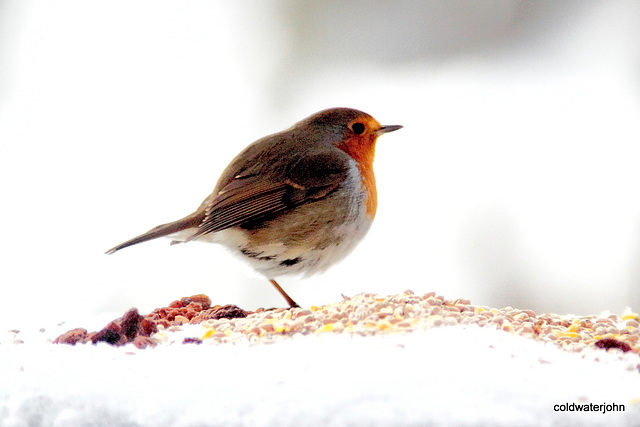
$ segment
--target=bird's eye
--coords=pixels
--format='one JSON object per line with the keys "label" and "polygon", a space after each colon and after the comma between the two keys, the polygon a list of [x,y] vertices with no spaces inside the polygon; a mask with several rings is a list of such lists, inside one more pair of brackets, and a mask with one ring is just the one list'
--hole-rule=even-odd
{"label": "bird's eye", "polygon": [[359,135],[363,133],[365,130],[365,126],[363,123],[357,122],[353,124],[352,127],[353,132]]}

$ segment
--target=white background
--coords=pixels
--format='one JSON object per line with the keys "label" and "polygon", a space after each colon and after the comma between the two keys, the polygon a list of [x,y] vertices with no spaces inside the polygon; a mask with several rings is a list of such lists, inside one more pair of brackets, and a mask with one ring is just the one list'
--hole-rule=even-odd
{"label": "white background", "polygon": [[409,289],[471,299],[473,303],[582,314],[640,306],[640,25],[640,3],[633,1],[554,2],[458,1],[310,2],[16,1],[0,1],[0,177],[2,234],[0,280],[4,319],[42,318],[51,321],[85,313],[122,311],[134,305],[144,312],[191,293],[207,293],[216,304],[235,303],[246,309],[285,304],[271,286],[223,248],[195,243],[171,247],[162,239],[106,257],[103,252],[123,240],[192,212],[213,187],[221,171],[234,155],[254,139],[283,129],[321,108],[344,106],[365,110],[384,124],[402,124],[406,128],[379,139],[375,166],[379,193],[378,215],[371,231],[352,256],[323,275],[306,280],[285,277],[280,282],[301,305],[317,305],[363,291],[389,294]]}

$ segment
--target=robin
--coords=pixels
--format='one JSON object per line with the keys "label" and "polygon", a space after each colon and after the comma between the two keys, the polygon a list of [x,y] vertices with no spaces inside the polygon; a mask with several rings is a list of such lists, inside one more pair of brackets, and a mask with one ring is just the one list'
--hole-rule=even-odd
{"label": "robin", "polygon": [[401,129],[399,125],[383,126],[369,114],[350,108],[332,108],[315,113],[286,130],[257,140],[235,157],[223,172],[213,191],[193,213],[179,220],[158,226],[107,251],[110,254],[127,247],[164,236],[171,238],[172,244],[193,241],[220,243],[244,257],[255,269],[266,277],[292,307],[299,307],[273,278],[286,274],[301,274],[309,276],[323,271],[350,253],[370,229],[377,207],[377,196],[373,165],[376,141],[379,135]]}

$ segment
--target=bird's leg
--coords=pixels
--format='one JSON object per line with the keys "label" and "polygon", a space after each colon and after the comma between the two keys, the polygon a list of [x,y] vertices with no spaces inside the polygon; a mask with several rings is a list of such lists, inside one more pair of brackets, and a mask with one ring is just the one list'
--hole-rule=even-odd
{"label": "bird's leg", "polygon": [[269,279],[270,283],[274,286],[287,302],[289,304],[290,308],[299,308],[300,306],[285,292],[275,280],[271,279]]}

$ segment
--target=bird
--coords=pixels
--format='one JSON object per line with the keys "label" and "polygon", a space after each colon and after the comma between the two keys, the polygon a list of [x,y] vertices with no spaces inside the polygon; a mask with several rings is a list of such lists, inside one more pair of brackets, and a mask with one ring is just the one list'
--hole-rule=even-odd
{"label": "bird", "polygon": [[160,225],[109,250],[105,254],[112,254],[124,248],[161,237],[171,238],[172,244],[195,241],[221,244],[242,257],[258,272],[265,276],[292,308],[300,307],[274,279],[284,275],[300,275],[306,277],[322,272],[351,253],[370,228],[377,210],[377,193],[373,165],[377,137],[401,129],[401,125],[382,125],[369,114],[350,108],[330,108],[311,115],[283,131],[266,136],[252,143],[237,155],[222,172],[213,191],[194,212],[176,221]]}

